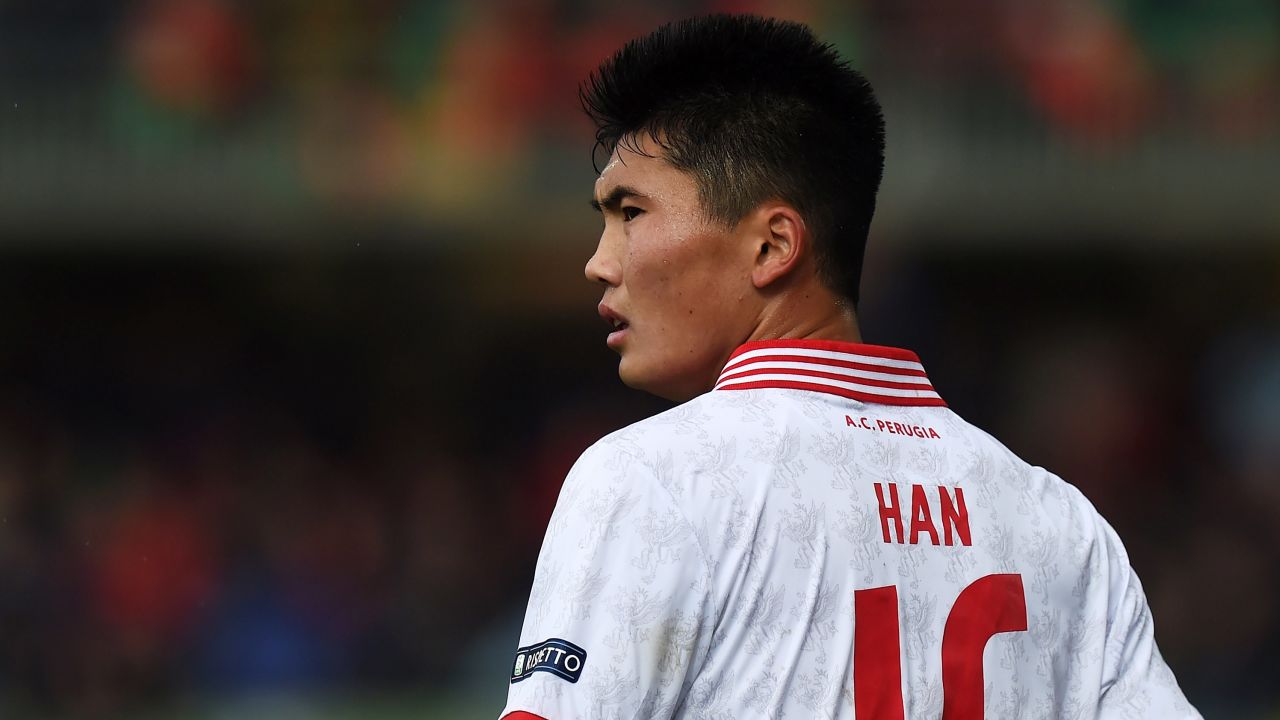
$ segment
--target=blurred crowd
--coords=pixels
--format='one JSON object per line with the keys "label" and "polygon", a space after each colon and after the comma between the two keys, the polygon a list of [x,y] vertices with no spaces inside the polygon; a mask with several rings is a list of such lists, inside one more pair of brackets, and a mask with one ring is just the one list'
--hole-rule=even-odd
{"label": "blurred crowd", "polygon": [[[248,3],[236,0],[146,0],[88,5],[24,0],[0,5],[0,79],[13,88],[13,103],[0,114],[0,148],[50,143],[47,154],[78,153],[54,164],[72,178],[94,167],[145,193],[177,165],[189,183],[200,177],[226,192],[247,181],[285,206],[303,197],[342,207],[392,209],[411,214],[478,211],[504,191],[545,195],[556,190],[565,158],[577,169],[589,131],[576,99],[577,84],[602,57],[634,35],[674,17],[713,11],[752,11],[807,21],[890,93],[917,89],[936,106],[948,101],[948,121],[971,135],[1028,135],[1031,140],[1090,151],[1142,148],[1154,138],[1194,138],[1228,148],[1275,140],[1280,121],[1280,9],[1273,0],[1176,1],[860,0],[668,0],[646,3],[610,3],[587,0],[490,0],[474,3],[397,0]],[[9,165],[15,191],[48,165],[36,159]]]}
{"label": "blurred crowd", "polygon": [[[0,325],[0,494],[0,707],[37,708],[96,718],[200,695],[225,698],[244,693],[447,688],[482,625],[526,592],[540,538],[565,469],[616,409],[584,404],[592,385],[570,382],[583,356],[549,356],[561,327],[498,327],[502,320],[466,312],[466,293],[419,286],[445,269],[421,259],[243,266],[210,260],[56,260],[11,258],[0,271],[4,314]],[[607,365],[582,373],[582,378],[607,378]]]}
{"label": "blurred crowd", "polygon": [[[603,434],[666,406],[620,387],[587,291],[582,307],[539,318],[481,310],[456,259],[397,256],[261,262],[100,258],[72,269],[51,258],[19,258],[2,268],[0,378],[0,705],[85,717],[107,717],[161,704],[262,693],[398,692],[467,687],[495,710],[544,526],[565,472],[581,450]],[[1151,599],[1162,646],[1192,699],[1214,717],[1259,717],[1280,708],[1271,680],[1280,669],[1280,475],[1280,295],[1280,256],[1236,263],[1183,255],[1147,264],[1100,254],[1007,257],[969,254],[883,257],[871,264],[864,311],[868,339],[917,348],[950,406],[1083,489],[1124,536]]]}
{"label": "blurred crowd", "polygon": [[[808,22],[857,63],[895,68],[985,88],[988,102],[1005,93],[1047,122],[1051,131],[1086,139],[1132,141],[1153,126],[1197,129],[1240,142],[1273,133],[1280,114],[1280,8],[1267,0],[1238,0],[1210,7],[1196,2],[1056,0],[1031,4],[1007,0],[854,2],[710,0],[632,4],[555,0],[497,0],[479,3],[354,2],[350,0],[262,5],[216,0],[151,0],[126,4],[120,51],[122,88],[159,112],[213,121],[266,111],[267,102],[290,102],[323,151],[330,132],[341,132],[347,140],[379,137],[375,126],[350,134],[363,123],[402,122],[460,150],[499,155],[528,152],[544,134],[574,132],[567,140],[578,144],[584,123],[574,101],[577,84],[601,58],[642,29],[685,14],[750,11]],[[337,103],[323,89],[344,86],[359,94]],[[397,118],[359,117],[384,112]]]}

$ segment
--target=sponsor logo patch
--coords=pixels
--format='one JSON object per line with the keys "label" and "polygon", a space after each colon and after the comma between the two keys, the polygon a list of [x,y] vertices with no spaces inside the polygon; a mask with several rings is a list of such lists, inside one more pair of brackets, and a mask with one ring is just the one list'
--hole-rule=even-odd
{"label": "sponsor logo patch", "polygon": [[579,679],[586,660],[586,651],[567,641],[555,637],[536,644],[519,648],[516,654],[510,683],[520,682],[536,672],[547,672],[575,684]]}

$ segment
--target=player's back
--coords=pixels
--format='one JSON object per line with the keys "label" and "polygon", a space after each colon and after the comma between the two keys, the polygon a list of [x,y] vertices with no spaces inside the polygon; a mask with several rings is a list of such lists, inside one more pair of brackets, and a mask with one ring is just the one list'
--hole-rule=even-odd
{"label": "player's back", "polygon": [[[590,716],[930,718],[1194,717],[1154,645],[1146,602],[1116,535],[1076,489],[1040,468],[1032,467],[942,405],[914,357],[903,351],[859,345],[788,342],[743,347],[731,360],[715,391],[605,438],[584,457],[590,477],[576,469],[561,498],[547,545],[575,545],[590,556],[601,543],[627,548],[550,582],[543,575],[548,549],[539,563],[539,582],[566,601],[595,604],[596,620],[577,623],[581,641],[598,635],[596,689],[548,686],[551,692],[583,693]],[[566,624],[526,621],[525,645]],[[557,525],[577,543],[553,540]]]}

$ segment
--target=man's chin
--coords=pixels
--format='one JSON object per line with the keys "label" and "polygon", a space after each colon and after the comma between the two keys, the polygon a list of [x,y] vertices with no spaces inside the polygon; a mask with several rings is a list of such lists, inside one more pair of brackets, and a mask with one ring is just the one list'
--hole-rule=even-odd
{"label": "man's chin", "polygon": [[619,361],[618,373],[620,380],[628,387],[646,392],[650,392],[650,380],[647,373],[643,372],[641,368],[637,368],[637,363],[632,359],[623,354]]}
{"label": "man's chin", "polygon": [[701,390],[690,390],[682,388],[677,378],[655,371],[651,368],[644,367],[624,356],[619,365],[619,376],[622,382],[630,388],[638,390],[675,402],[682,402],[701,394]]}

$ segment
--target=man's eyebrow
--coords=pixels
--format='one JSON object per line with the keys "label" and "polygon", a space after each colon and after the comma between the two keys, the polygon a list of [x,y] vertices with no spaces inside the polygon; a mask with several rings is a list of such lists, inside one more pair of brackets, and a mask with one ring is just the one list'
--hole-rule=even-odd
{"label": "man's eyebrow", "polygon": [[641,198],[646,197],[632,186],[620,185],[613,188],[603,200],[592,199],[590,202],[591,207],[598,212],[604,210],[608,210],[614,212],[618,211],[623,200],[629,197],[639,197]]}

